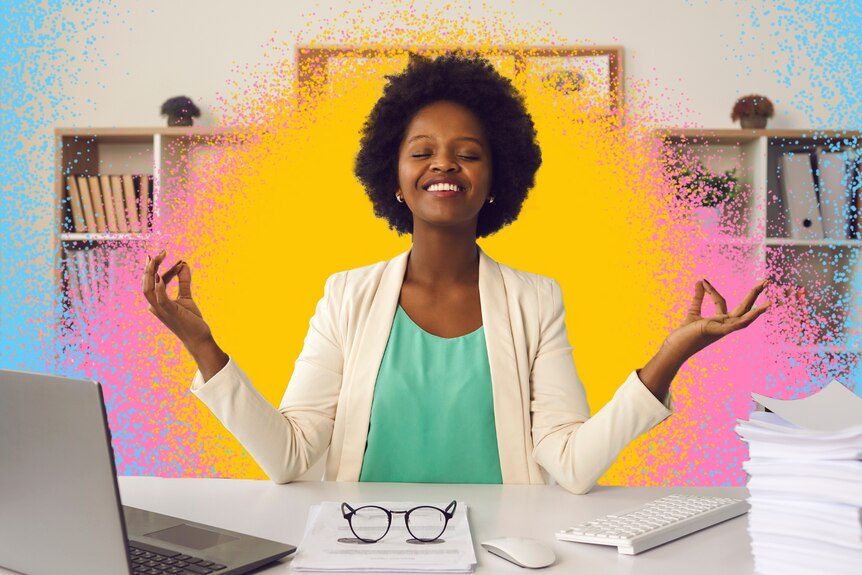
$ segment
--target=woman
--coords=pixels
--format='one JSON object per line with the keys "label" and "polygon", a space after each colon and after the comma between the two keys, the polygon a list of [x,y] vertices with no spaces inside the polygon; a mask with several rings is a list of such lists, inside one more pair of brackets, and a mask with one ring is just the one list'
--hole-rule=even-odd
{"label": "woman", "polygon": [[[611,401],[591,418],[566,335],[561,292],[557,282],[495,263],[475,243],[515,220],[541,162],[534,126],[519,93],[483,59],[450,54],[434,60],[414,56],[403,73],[392,76],[365,124],[355,170],[378,214],[400,233],[412,233],[412,250],[389,261],[329,277],[279,411],[259,395],[235,362],[219,347],[191,296],[191,271],[181,260],[160,278],[158,271],[166,253],[148,259],[142,285],[150,310],[181,339],[200,367],[191,388],[242,443],[274,482],[289,482],[308,469],[327,449],[326,479],[418,482],[543,483],[549,475],[568,490],[582,494],[590,489],[627,443],[670,415],[669,386],[678,369],[692,355],[727,334],[751,324],[769,305],[753,307],[766,282],[760,282],[730,314],[721,295],[706,281],[699,281],[684,323],[667,337],[660,350],[643,368],[632,372]],[[712,297],[719,315],[711,318],[700,317],[703,295]],[[165,286],[177,275],[180,289],[175,301],[168,297]]]}

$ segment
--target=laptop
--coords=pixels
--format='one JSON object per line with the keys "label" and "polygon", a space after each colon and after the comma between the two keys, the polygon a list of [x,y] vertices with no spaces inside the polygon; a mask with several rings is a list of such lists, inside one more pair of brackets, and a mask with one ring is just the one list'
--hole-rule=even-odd
{"label": "laptop", "polygon": [[119,575],[167,573],[229,575],[242,574],[292,553],[296,547],[178,518],[121,505],[101,385],[96,382],[5,370],[0,370],[0,567],[31,575]]}

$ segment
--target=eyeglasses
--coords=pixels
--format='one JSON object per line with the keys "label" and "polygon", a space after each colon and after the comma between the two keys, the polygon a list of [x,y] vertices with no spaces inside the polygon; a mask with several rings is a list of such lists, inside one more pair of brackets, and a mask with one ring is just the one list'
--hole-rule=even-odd
{"label": "eyeglasses", "polygon": [[347,503],[342,503],[341,508],[343,514],[356,538],[365,543],[375,543],[381,540],[388,532],[391,526],[393,514],[403,514],[406,526],[409,533],[415,541],[426,543],[435,541],[441,537],[452,517],[456,508],[456,501],[452,501],[444,510],[428,505],[418,506],[408,510],[390,510],[374,505],[363,506],[355,509]]}

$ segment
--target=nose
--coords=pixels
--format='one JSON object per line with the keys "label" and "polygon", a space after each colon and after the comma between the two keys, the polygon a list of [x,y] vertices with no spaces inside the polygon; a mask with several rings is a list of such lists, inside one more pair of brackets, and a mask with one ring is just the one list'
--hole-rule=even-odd
{"label": "nose", "polygon": [[431,165],[431,170],[437,172],[454,172],[459,170],[460,166],[449,154],[443,153],[436,155]]}

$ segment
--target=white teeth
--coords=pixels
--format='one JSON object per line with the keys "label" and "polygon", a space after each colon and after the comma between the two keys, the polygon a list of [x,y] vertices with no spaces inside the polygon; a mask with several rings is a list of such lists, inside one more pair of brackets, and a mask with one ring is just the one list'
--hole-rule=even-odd
{"label": "white teeth", "polygon": [[445,191],[458,191],[462,188],[453,184],[443,183],[437,183],[439,184],[434,184],[429,187],[428,191],[434,192]]}

